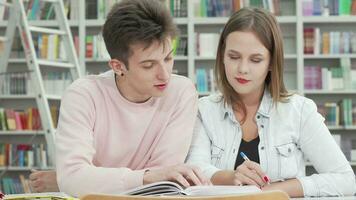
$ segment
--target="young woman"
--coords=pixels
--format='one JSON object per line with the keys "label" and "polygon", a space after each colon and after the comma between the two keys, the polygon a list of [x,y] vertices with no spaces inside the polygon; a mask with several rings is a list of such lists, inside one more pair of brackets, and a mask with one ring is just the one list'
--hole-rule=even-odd
{"label": "young woman", "polygon": [[[243,8],[230,17],[222,33],[219,43],[215,70],[216,78],[221,94],[212,95],[200,99],[198,119],[196,123],[192,144],[186,162],[200,167],[205,175],[209,177],[213,184],[240,184],[257,185],[264,190],[277,189],[283,190],[293,197],[308,196],[353,195],[355,191],[355,176],[351,167],[325,125],[324,119],[317,111],[317,107],[313,101],[302,96],[288,93],[283,82],[283,52],[282,35],[275,17],[263,9],[255,9]],[[318,173],[311,176],[305,176],[305,159],[310,160]],[[243,160],[241,152],[245,153],[250,160]]]}

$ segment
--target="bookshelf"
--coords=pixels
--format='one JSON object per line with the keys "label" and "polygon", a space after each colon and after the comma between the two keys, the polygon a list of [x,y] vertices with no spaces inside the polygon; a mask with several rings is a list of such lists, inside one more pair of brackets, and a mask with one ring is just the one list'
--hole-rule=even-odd
{"label": "bookshelf", "polygon": [[[323,67],[331,68],[339,65],[341,59],[346,58],[351,59],[351,68],[356,68],[356,52],[348,53],[320,54],[304,54],[304,28],[319,28],[320,32],[345,31],[356,33],[356,16],[304,16],[305,1],[310,4],[310,0],[279,0],[279,14],[277,18],[283,32],[285,55],[285,69],[284,76],[286,85],[289,91],[298,93],[313,99],[318,105],[327,102],[338,102],[346,97],[356,103],[356,89],[349,88],[336,90],[318,89],[308,89],[304,87],[304,80],[305,66],[312,65],[319,65]],[[197,38],[196,33],[205,34],[215,33],[217,37],[228,19],[227,16],[220,15],[207,17],[199,12],[200,0],[161,0],[168,2],[182,2],[176,13],[183,12],[173,19],[180,29],[180,35],[187,40],[184,52],[178,53],[175,57],[174,72],[188,77],[197,83],[197,69],[208,70],[212,69],[215,63],[215,55],[197,55]],[[117,1],[91,0],[68,0],[71,11],[69,23],[73,36],[78,36],[77,50],[80,64],[82,68],[82,74],[96,74],[108,70],[108,58],[102,57],[86,57],[87,49],[86,36],[91,35],[99,35],[105,21],[103,16],[108,12],[108,3]],[[45,143],[44,130],[14,130],[12,131],[0,131],[0,141],[7,143],[32,142]],[[1,107],[8,108],[24,109],[35,105],[35,94],[28,93],[19,95],[9,94],[0,94],[0,101]],[[348,159],[350,159],[351,141],[356,139],[356,125],[327,125],[332,134],[341,136],[341,147]],[[17,55],[9,60],[8,71],[13,72],[26,70],[26,62],[23,56]],[[6,170],[12,178],[19,173],[29,175],[29,167],[0,167],[0,174]],[[54,20],[35,20],[30,23],[39,26],[54,27]],[[48,97],[54,105],[59,107],[61,95],[51,93]],[[206,87],[204,91],[199,91],[200,96],[205,96],[211,93],[211,85]],[[0,20],[0,33],[4,32],[8,21]],[[351,161],[352,167],[356,169],[356,161]],[[102,7],[98,18],[98,4]],[[217,2],[228,2],[232,0],[225,0]],[[206,35],[211,38],[215,35]]]}

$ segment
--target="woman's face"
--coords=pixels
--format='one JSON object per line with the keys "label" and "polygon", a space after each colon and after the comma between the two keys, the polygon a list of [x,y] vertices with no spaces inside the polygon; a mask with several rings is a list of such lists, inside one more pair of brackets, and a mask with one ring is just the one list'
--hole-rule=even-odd
{"label": "woman's face", "polygon": [[270,57],[270,53],[256,36],[253,32],[246,32],[236,31],[229,34],[226,39],[226,44],[224,56],[224,60],[225,72],[229,83],[239,95],[243,96],[263,91],[264,89],[265,80],[269,70]]}

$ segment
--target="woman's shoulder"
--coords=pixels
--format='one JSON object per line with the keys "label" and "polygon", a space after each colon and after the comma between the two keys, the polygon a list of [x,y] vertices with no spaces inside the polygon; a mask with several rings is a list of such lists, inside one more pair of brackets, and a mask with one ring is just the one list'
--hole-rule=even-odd
{"label": "woman's shoulder", "polygon": [[208,96],[202,97],[199,100],[198,106],[199,110],[199,112],[201,115],[213,117],[220,115],[220,113],[224,113],[226,110],[225,104],[221,94],[219,93],[215,93]]}
{"label": "woman's shoulder", "polygon": [[278,106],[289,110],[289,111],[293,111],[294,110],[300,112],[304,110],[308,110],[315,109],[316,111],[316,105],[313,100],[299,94],[295,93],[287,97],[286,97],[285,101],[279,103]]}
{"label": "woman's shoulder", "polygon": [[210,94],[210,95],[199,98],[199,107],[208,107],[210,108],[215,107],[219,107],[224,104],[223,102],[222,94],[218,93],[213,93],[215,94]]}

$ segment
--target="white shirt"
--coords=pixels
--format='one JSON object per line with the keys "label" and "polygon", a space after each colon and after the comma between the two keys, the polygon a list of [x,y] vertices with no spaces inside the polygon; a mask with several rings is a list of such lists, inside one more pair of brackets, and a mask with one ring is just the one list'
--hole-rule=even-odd
{"label": "white shirt", "polygon": [[[317,111],[317,107],[313,101],[300,95],[295,94],[289,97],[289,101],[285,103],[279,102],[274,104],[269,92],[265,90],[261,103],[255,118],[257,124],[260,141],[258,148],[261,169],[268,175],[272,182],[286,179],[297,178],[301,183],[305,196],[309,196],[354,195],[356,186],[355,176],[349,163],[331,135],[328,129],[324,123],[324,119]],[[215,94],[199,99],[199,108],[198,119],[195,126],[194,134],[192,144],[186,162],[199,166],[207,177],[211,178],[217,171],[225,169],[233,170],[242,136],[242,130],[240,125],[235,118],[231,106],[225,106],[221,98],[221,94]],[[305,159],[308,158],[319,174],[314,174],[310,176],[305,176]]]}

